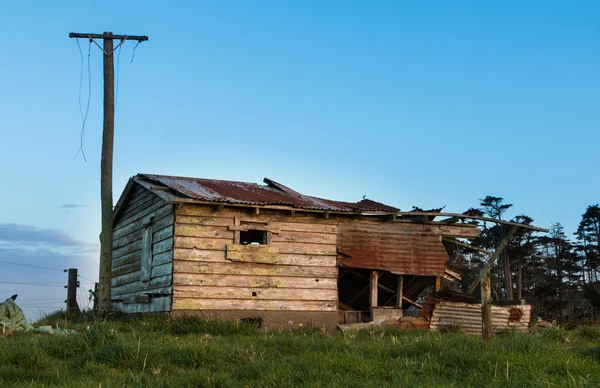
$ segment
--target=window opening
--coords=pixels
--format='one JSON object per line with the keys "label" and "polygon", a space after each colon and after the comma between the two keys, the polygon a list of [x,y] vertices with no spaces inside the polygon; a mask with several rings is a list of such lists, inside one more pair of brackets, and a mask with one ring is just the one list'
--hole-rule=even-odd
{"label": "window opening", "polygon": [[259,230],[250,230],[246,231],[240,231],[240,245],[263,245],[267,244],[267,232]]}

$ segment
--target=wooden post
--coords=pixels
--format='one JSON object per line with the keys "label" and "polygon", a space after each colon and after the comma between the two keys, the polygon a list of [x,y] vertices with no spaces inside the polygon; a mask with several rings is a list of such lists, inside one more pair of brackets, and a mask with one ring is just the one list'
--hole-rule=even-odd
{"label": "wooden post", "polygon": [[399,275],[398,280],[398,290],[397,303],[397,307],[401,309],[402,307],[403,294],[403,290],[404,280],[403,275]]}
{"label": "wooden post", "polygon": [[93,300],[93,311],[98,311],[99,306],[98,305],[98,282],[94,283]]}
{"label": "wooden post", "polygon": [[111,308],[111,277],[112,255],[113,221],[112,175],[113,161],[114,125],[114,55],[113,39],[120,40],[119,46],[127,40],[148,41],[148,36],[113,35],[110,31],[102,34],[70,33],[69,38],[86,38],[95,43],[94,39],[103,39],[104,104],[102,149],[101,158],[101,223],[100,246],[99,285],[98,309],[101,314],[109,312]]}
{"label": "wooden post", "polygon": [[78,283],[77,278],[78,278],[77,273],[77,269],[73,268],[69,268],[68,271],[67,299],[67,312],[72,313],[79,312],[79,308],[76,300]]}
{"label": "wooden post", "polygon": [[487,268],[483,268],[480,274],[481,290],[481,300],[482,322],[482,339],[487,342],[491,344],[492,332],[491,305],[491,284],[490,280],[489,271]]}
{"label": "wooden post", "polygon": [[370,299],[371,317],[373,319],[373,310],[376,306],[377,308],[378,300],[378,271],[374,269],[371,273]]}
{"label": "wooden post", "polygon": [[[498,247],[492,256],[489,261],[484,267],[487,272],[493,265],[496,260],[500,255],[518,228],[518,226],[512,226],[508,233]],[[469,288],[468,293],[473,293],[476,287],[480,280],[478,277]]]}
{"label": "wooden post", "polygon": [[436,292],[440,291],[441,285],[441,276],[436,276],[435,283],[435,290]]}

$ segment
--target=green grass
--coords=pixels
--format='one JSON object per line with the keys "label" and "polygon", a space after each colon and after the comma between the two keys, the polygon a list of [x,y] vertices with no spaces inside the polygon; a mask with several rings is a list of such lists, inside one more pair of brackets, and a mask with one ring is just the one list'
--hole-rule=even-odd
{"label": "green grass", "polygon": [[65,336],[25,333],[16,333],[0,338],[0,386],[14,386],[123,387],[187,387],[210,386],[225,387],[248,386],[252,387],[389,386],[456,386],[554,386],[565,387],[600,386],[600,349],[597,342],[600,332],[596,326],[569,331],[558,328],[543,330],[536,334],[502,333],[488,346],[477,337],[454,333],[404,332],[378,329],[344,334],[310,330],[299,332],[263,332],[249,325],[239,325],[231,322],[184,319],[171,320],[166,317],[127,318],[114,316],[108,320],[89,322],[93,317],[68,317],[59,314],[46,318],[44,323],[77,329],[81,333]]}

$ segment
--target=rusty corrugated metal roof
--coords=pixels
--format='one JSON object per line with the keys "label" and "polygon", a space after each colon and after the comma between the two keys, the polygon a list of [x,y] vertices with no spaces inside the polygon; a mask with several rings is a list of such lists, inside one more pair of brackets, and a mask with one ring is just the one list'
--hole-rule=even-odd
{"label": "rusty corrugated metal roof", "polygon": [[423,226],[418,224],[346,223],[338,227],[338,263],[342,266],[386,270],[397,274],[429,276],[443,275],[446,269],[445,265],[448,260],[448,255],[439,235],[425,231]]}
{"label": "rusty corrugated metal roof", "polygon": [[300,209],[345,212],[376,212],[397,213],[399,209],[372,200],[364,199],[356,203],[336,201],[305,195],[295,191],[268,178],[263,179],[266,185],[253,183],[196,178],[146,174],[138,174],[134,179],[148,181],[152,184],[167,188],[178,197],[218,203],[223,203],[257,205],[273,205],[288,206]]}

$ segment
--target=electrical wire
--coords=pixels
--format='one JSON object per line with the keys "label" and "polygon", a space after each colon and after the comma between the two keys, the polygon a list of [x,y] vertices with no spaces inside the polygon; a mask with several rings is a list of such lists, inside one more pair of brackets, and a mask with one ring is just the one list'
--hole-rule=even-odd
{"label": "electrical wire", "polygon": [[85,136],[85,127],[89,111],[90,104],[91,98],[91,66],[90,62],[91,52],[91,45],[92,41],[91,38],[88,47],[87,65],[88,71],[88,98],[84,114],[81,102],[81,98],[83,78],[83,54],[79,43],[79,39],[76,39],[80,54],[81,58],[80,82],[79,87],[79,106],[82,123],[80,134],[80,147],[75,157],[75,158],[81,153],[85,161],[87,161],[83,147]]}
{"label": "electrical wire", "polygon": [[94,283],[98,282],[98,280],[94,280],[81,275],[79,275],[77,276],[83,279],[87,280]]}
{"label": "electrical wire", "polygon": [[135,54],[137,48],[140,44],[142,42],[140,39],[136,45],[133,50],[132,57],[130,63],[131,64],[132,64],[134,60]]}
{"label": "electrical wire", "polygon": [[117,58],[116,71],[116,82],[115,99],[115,103],[114,108],[116,114],[117,107],[118,103],[119,89],[119,71],[120,65],[119,67],[120,61],[120,57],[122,46],[122,44],[120,44],[118,50]]}
{"label": "electrical wire", "polygon": [[57,287],[65,288],[63,287],[65,286],[57,283],[37,283],[17,282],[10,282],[0,281],[0,284],[22,285],[38,286]]}
{"label": "electrical wire", "polygon": [[43,269],[47,270],[51,270],[63,272],[65,271],[62,269],[52,268],[34,265],[25,264],[12,262],[4,261],[0,260],[0,263],[10,264],[13,265],[29,267]]}

